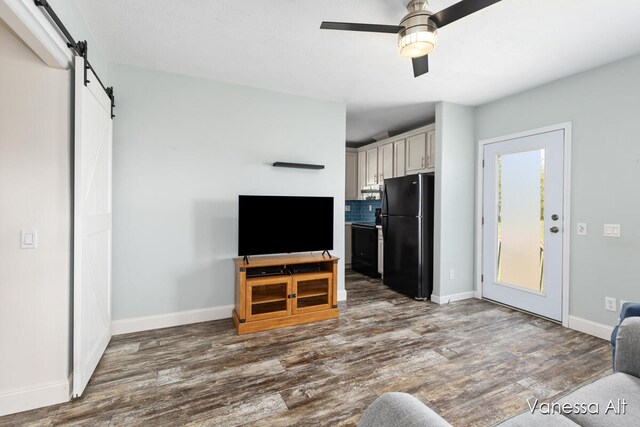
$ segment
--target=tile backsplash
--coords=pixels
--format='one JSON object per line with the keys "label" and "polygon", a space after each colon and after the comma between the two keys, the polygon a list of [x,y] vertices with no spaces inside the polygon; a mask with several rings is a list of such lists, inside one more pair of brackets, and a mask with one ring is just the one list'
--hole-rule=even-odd
{"label": "tile backsplash", "polygon": [[371,222],[375,221],[375,209],[381,207],[381,200],[346,200],[344,206],[350,208],[348,212],[345,207],[345,222]]}

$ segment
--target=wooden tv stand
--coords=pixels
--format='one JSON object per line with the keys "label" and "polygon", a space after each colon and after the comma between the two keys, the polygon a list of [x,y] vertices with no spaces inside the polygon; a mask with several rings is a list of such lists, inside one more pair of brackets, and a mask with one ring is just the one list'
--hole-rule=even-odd
{"label": "wooden tv stand", "polygon": [[329,255],[313,254],[295,254],[289,255],[250,257],[248,264],[241,258],[234,258],[236,282],[235,308],[233,312],[233,321],[239,334],[243,334],[339,317],[337,305],[337,270],[338,258]]}

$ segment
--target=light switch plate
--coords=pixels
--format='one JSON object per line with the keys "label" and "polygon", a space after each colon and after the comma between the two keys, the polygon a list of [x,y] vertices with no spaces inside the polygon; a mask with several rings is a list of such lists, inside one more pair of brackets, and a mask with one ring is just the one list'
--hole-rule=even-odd
{"label": "light switch plate", "polygon": [[618,224],[613,224],[612,229],[612,237],[619,237],[621,236],[621,232],[620,225]]}
{"label": "light switch plate", "polygon": [[587,235],[587,223],[578,223],[577,226],[577,235],[581,235],[583,236]]}
{"label": "light switch plate", "polygon": [[345,205],[345,210],[346,212],[350,212],[351,208],[350,210],[351,206],[349,205]]}
{"label": "light switch plate", "polygon": [[21,249],[33,249],[37,248],[37,230],[21,230]]}
{"label": "light switch plate", "polygon": [[621,228],[620,224],[604,224],[604,236],[609,237],[620,237],[621,235]]}

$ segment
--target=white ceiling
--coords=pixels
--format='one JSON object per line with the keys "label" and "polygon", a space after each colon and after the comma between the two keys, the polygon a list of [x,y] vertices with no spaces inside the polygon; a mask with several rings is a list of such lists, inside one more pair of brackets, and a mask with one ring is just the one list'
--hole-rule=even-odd
{"label": "white ceiling", "polygon": [[[82,0],[77,3],[109,61],[347,103],[347,141],[362,142],[383,131],[402,129],[433,120],[435,102],[442,100],[468,105],[477,105],[640,52],[640,0],[505,0],[441,29],[436,50],[430,56],[430,73],[414,79],[410,60],[399,56],[395,35],[319,30],[322,20],[391,24],[397,25],[404,14],[406,0],[127,0]],[[435,12],[458,1],[454,0],[431,0],[430,9]]]}

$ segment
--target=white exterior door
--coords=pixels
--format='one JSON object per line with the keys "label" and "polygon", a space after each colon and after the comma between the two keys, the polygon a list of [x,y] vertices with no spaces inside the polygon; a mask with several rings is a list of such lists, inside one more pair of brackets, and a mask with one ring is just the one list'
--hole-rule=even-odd
{"label": "white exterior door", "polygon": [[73,397],[81,396],[111,338],[111,244],[112,210],[112,133],[111,102],[94,75],[89,70],[88,85],[84,84],[84,58],[75,57],[75,121],[74,208],[74,244],[73,385]]}
{"label": "white exterior door", "polygon": [[562,321],[563,291],[563,266],[564,200],[564,130],[556,130],[507,140],[484,145],[483,200],[483,297],[537,314],[557,321]]}

